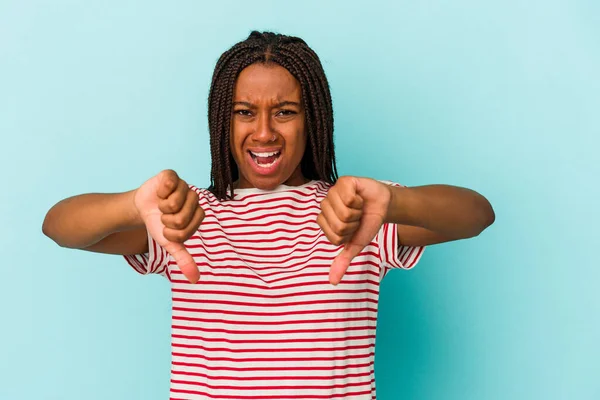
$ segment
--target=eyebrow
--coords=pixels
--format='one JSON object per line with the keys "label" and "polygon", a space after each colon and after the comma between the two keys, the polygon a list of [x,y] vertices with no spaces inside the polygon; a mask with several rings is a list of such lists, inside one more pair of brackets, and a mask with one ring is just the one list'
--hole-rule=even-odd
{"label": "eyebrow", "polygon": [[[290,106],[294,106],[301,107],[300,103],[292,101],[282,101],[275,106],[279,107]],[[252,104],[248,102],[242,101],[236,101],[232,103],[235,107],[235,105],[240,105],[245,106],[249,108],[254,108],[256,107]]]}

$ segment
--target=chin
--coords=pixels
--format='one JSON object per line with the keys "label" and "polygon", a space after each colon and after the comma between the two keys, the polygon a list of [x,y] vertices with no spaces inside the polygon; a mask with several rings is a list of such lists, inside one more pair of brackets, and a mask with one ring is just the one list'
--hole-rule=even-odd
{"label": "chin", "polygon": [[256,178],[250,180],[251,185],[258,189],[263,190],[272,190],[283,184],[284,180],[278,179],[275,177],[271,178],[262,177]]}

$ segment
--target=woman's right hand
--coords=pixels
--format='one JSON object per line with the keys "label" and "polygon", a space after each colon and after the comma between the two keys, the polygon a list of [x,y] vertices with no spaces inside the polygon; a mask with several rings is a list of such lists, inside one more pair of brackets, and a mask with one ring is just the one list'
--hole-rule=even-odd
{"label": "woman's right hand", "polygon": [[199,270],[193,258],[183,244],[187,240],[196,232],[205,216],[204,212],[199,205],[198,196],[173,170],[164,170],[147,181],[134,192],[134,203],[141,219],[144,223],[148,232],[157,243],[162,247],[173,257],[181,271],[191,283],[196,283],[200,276]]}

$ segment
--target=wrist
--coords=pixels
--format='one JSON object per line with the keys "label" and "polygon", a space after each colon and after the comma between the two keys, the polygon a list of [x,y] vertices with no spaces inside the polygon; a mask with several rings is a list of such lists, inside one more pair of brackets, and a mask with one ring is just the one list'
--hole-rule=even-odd
{"label": "wrist", "polygon": [[386,223],[405,224],[410,224],[410,188],[387,185],[390,195],[390,200],[388,204],[385,220]]}
{"label": "wrist", "polygon": [[124,221],[124,228],[136,228],[144,226],[144,222],[138,209],[135,202],[135,198],[137,191],[137,189],[122,193],[122,198]]}

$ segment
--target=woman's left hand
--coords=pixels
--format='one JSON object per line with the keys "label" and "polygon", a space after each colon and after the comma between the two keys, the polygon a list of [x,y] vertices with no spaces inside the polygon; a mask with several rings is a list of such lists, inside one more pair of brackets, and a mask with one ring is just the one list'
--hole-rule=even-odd
{"label": "woman's left hand", "polygon": [[335,245],[344,245],[343,250],[335,259],[330,269],[329,279],[332,284],[337,285],[341,280],[351,262],[376,236],[386,219],[392,195],[391,187],[385,184],[369,178],[345,176],[338,179],[337,183],[330,189],[326,197],[321,203],[321,212],[317,218],[317,222],[331,243]]}

